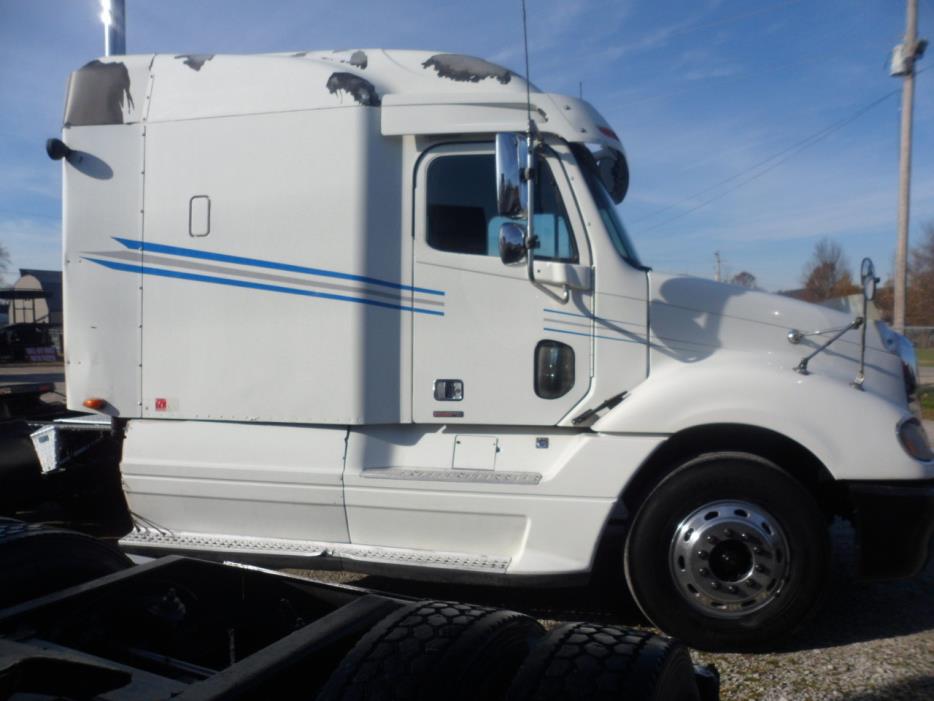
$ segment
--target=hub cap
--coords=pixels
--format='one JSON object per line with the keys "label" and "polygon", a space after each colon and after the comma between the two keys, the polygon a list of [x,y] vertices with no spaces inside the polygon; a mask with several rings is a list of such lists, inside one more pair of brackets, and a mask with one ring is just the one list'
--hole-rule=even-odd
{"label": "hub cap", "polygon": [[706,615],[722,618],[735,618],[763,608],[779,597],[788,573],[789,553],[786,537],[778,522],[761,507],[742,501],[722,501],[705,504],[689,514],[677,527],[670,546],[669,567],[678,591],[686,601]]}

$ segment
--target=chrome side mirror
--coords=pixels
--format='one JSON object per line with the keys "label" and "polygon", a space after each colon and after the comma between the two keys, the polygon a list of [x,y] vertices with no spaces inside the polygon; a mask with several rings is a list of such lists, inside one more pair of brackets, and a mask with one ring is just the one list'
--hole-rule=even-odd
{"label": "chrome side mirror", "polygon": [[522,152],[525,142],[519,133],[497,133],[495,143],[495,154],[497,207],[499,215],[514,218],[527,218],[527,189],[522,181]]}
{"label": "chrome side mirror", "polygon": [[861,282],[863,289],[863,296],[866,301],[872,301],[876,294],[876,287],[879,280],[876,276],[873,262],[869,257],[862,259],[861,268]]}
{"label": "chrome side mirror", "polygon": [[505,222],[500,226],[499,235],[499,252],[501,260],[505,264],[512,264],[520,262],[525,258],[527,252],[525,234],[525,230],[518,224],[511,222]]}

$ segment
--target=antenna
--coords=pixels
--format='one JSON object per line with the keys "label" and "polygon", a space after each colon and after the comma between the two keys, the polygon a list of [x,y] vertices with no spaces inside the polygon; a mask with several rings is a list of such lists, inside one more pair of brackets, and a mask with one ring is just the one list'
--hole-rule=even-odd
{"label": "antenna", "polygon": [[[538,240],[534,233],[534,201],[535,155],[534,151],[535,125],[532,118],[531,99],[530,95],[531,87],[529,60],[526,0],[521,0],[524,52],[526,76],[526,99],[528,130],[526,141],[527,147],[525,177],[527,189],[527,224],[525,240],[528,279],[532,282],[538,284],[535,277],[534,256],[534,250],[538,244]],[[569,299],[570,295],[569,288],[566,287],[563,295],[557,295],[539,284],[540,288],[564,305]]]}
{"label": "antenna", "polygon": [[533,229],[534,213],[534,192],[533,188],[534,170],[534,150],[533,145],[534,125],[532,120],[530,90],[530,77],[527,24],[526,1],[521,0],[526,80],[527,117],[528,129],[526,140],[526,161],[525,176],[527,192],[527,223],[525,240],[527,267],[527,273],[530,281],[535,282],[534,259],[534,252],[537,242]]}
{"label": "antenna", "polygon": [[531,112],[530,89],[531,81],[530,76],[527,23],[526,4],[526,0],[521,0],[522,18],[523,29],[524,51],[526,78],[527,113],[529,133],[531,138],[533,127]]}

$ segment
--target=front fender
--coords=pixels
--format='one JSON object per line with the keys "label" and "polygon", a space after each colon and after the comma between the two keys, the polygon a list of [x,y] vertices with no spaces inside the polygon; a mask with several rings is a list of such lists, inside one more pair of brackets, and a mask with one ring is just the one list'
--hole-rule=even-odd
{"label": "front fender", "polygon": [[813,453],[837,480],[924,479],[934,477],[934,464],[914,460],[902,449],[896,434],[897,423],[910,414],[907,408],[873,392],[871,388],[861,391],[837,379],[817,373],[802,376],[785,366],[763,364],[740,352],[722,351],[704,361],[691,364],[668,364],[655,371],[620,404],[592,425],[594,431],[615,434],[675,434],[686,429],[709,424],[743,424],[776,431],[795,441]]}

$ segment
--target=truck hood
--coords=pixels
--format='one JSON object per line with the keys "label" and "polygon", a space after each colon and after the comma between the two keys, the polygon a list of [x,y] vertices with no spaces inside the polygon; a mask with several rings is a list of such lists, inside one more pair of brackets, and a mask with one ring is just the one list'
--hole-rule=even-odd
{"label": "truck hood", "polygon": [[[833,333],[851,322],[854,315],[787,297],[694,277],[651,272],[649,276],[651,365],[653,371],[663,371],[667,365],[702,362],[727,352],[743,353],[747,362],[758,362],[779,370],[791,372],[802,358],[830,339]],[[895,401],[906,401],[900,358],[886,349],[875,324],[870,321],[867,327],[866,378],[865,388]],[[851,330],[809,363],[809,370],[850,383],[856,376],[859,365],[861,330]],[[798,344],[789,343],[788,332],[793,329],[806,333],[818,331],[831,332],[806,337]]]}

